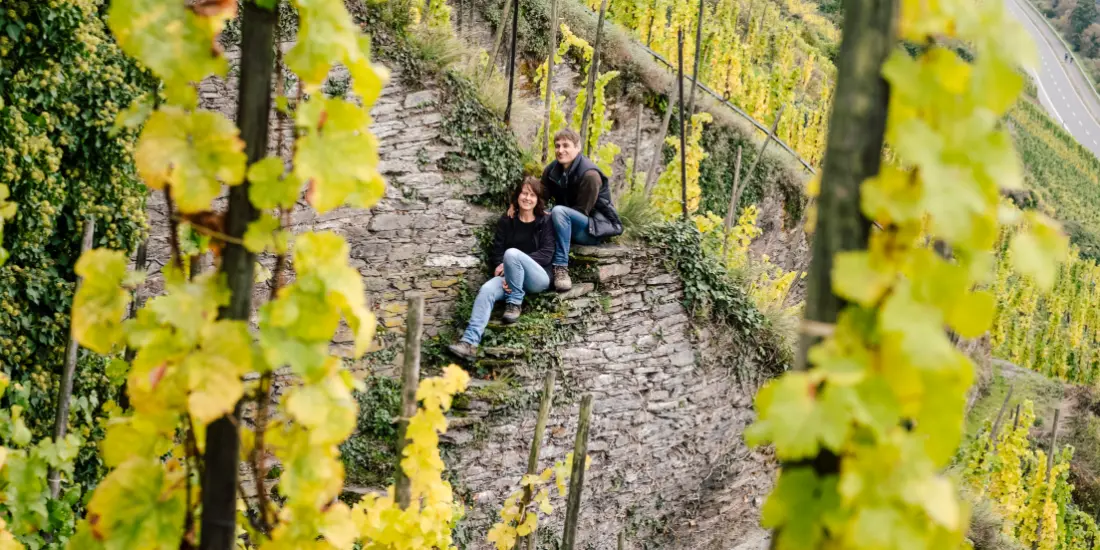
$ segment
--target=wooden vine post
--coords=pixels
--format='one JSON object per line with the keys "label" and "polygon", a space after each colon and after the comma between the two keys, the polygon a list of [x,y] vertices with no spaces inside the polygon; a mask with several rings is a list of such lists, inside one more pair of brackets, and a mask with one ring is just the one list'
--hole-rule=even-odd
{"label": "wooden vine post", "polygon": [[[148,264],[147,257],[148,238],[137,247],[134,267],[136,271],[143,272],[147,269]],[[132,294],[132,300],[128,312],[128,318],[132,319],[136,317],[138,312],[144,305],[144,299],[139,289],[135,289]],[[130,405],[129,395],[126,381],[124,381],[119,390],[118,403],[119,407],[123,410],[129,409]],[[127,364],[131,364],[136,356],[136,349],[128,346],[123,356],[124,360]]]}
{"label": "wooden vine post", "polygon": [[[278,16],[277,11],[261,7],[252,2],[243,2],[241,60],[237,120],[249,164],[257,162],[267,154],[275,43],[274,39]],[[201,550],[230,550],[235,548],[238,480],[240,403],[235,411],[214,421],[207,427],[202,486]],[[219,311],[219,319],[249,321],[254,275],[255,255],[240,244],[249,223],[258,218],[258,212],[249,199],[250,184],[246,179],[242,184],[229,189],[228,209],[225,220],[226,232],[233,242],[226,242],[220,269],[226,278],[230,294],[230,303]]]}
{"label": "wooden vine post", "polygon": [[[526,475],[538,475],[539,454],[541,450],[543,434],[548,420],[553,398],[555,379],[555,371],[551,368],[545,376],[538,414],[527,465]],[[525,485],[520,505],[520,509],[524,515],[520,520],[521,525],[526,518],[527,509],[534,496],[531,485]],[[517,540],[516,548],[525,548],[529,550],[535,550],[535,536],[531,534]]]}
{"label": "wooden vine post", "polygon": [[594,104],[595,85],[598,78],[603,29],[609,0],[602,0],[598,17],[596,33],[586,88],[585,104],[582,114],[580,133],[582,148],[585,155],[590,154],[587,133]]}
{"label": "wooden vine post", "polygon": [[587,442],[590,424],[590,418],[592,403],[592,394],[586,394],[581,401],[578,424],[575,441],[567,501],[567,508],[561,550],[574,550],[575,546],[576,533],[587,458]]}
{"label": "wooden vine post", "polygon": [[1003,402],[999,410],[989,436],[992,453],[996,454],[997,443],[997,439],[1004,414],[1008,406],[1014,390],[1014,385],[1010,385]]}
{"label": "wooden vine post", "polygon": [[504,124],[510,126],[511,124],[511,114],[514,94],[515,68],[517,53],[518,20],[519,10],[519,0],[514,0],[512,7],[512,20],[507,78],[508,76],[508,88],[507,101],[504,116]]}
{"label": "wooden vine post", "polygon": [[[837,83],[822,173],[817,219],[808,278],[806,305],[795,369],[806,370],[808,349],[835,324],[845,301],[834,293],[832,282],[834,256],[839,252],[867,248],[870,223],[862,214],[860,187],[865,180],[879,173],[887,119],[889,88],[881,73],[881,68],[895,46],[895,3],[872,0],[848,0],[845,4],[845,15],[842,38],[837,65]],[[816,454],[796,461],[783,461],[783,469],[803,467],[811,468],[817,479],[839,474],[840,457],[822,446]],[[782,526],[771,535],[773,548],[784,535]]]}
{"label": "wooden vine post", "polygon": [[723,239],[722,258],[722,262],[726,261],[728,250],[729,236],[741,194],[740,179],[740,171],[742,155],[742,147],[738,146],[735,163],[733,184],[732,184],[730,201],[724,223]]}
{"label": "wooden vine post", "polygon": [[424,299],[422,294],[408,298],[404,355],[401,382],[402,409],[398,425],[396,456],[395,497],[400,507],[404,509],[409,506],[411,498],[410,480],[405,474],[400,464],[407,441],[406,433],[409,421],[417,413],[417,403],[416,394],[419,383],[419,373],[423,319]]}
{"label": "wooden vine post", "polygon": [[808,349],[820,338],[820,333],[807,327],[833,325],[845,302],[832,291],[833,258],[838,252],[867,248],[870,224],[861,211],[860,188],[863,181],[879,172],[886,125],[889,89],[880,69],[895,45],[895,3],[870,0],[849,0],[845,5],[845,17],[837,67],[837,83],[822,173],[817,220],[813,241],[811,263],[807,279],[805,319],[796,361],[796,369],[805,369]]}
{"label": "wooden vine post", "polygon": [[501,17],[498,23],[495,37],[493,43],[493,49],[488,61],[488,67],[485,79],[490,78],[495,70],[496,62],[503,39],[504,30],[508,27],[508,21],[510,14],[513,0],[503,0],[503,4]]}
{"label": "wooden vine post", "polygon": [[[1060,409],[1055,408],[1051,432],[1051,438],[1047,456],[1047,463],[1043,483],[1044,487],[1049,483],[1052,469],[1054,465],[1056,451],[1057,433],[1060,417]],[[1037,550],[1042,539],[1043,527],[1043,514],[1039,513],[1037,520],[1036,536],[1032,546],[1032,550]]]}
{"label": "wooden vine post", "polygon": [[662,153],[664,148],[673,109],[673,93],[675,90],[675,83],[674,83],[668,94],[669,99],[658,135],[655,144],[655,151],[647,172],[644,190],[646,197],[650,197],[657,182],[658,178],[657,172],[663,157]]}
{"label": "wooden vine post", "polygon": [[689,96],[687,112],[690,117],[694,114],[695,97],[699,82],[699,75],[700,63],[702,56],[702,41],[704,22],[704,0],[699,0],[695,38],[695,44],[691,89]]}
{"label": "wooden vine post", "polygon": [[677,81],[678,89],[679,131],[680,149],[680,173],[682,214],[684,220],[688,220],[686,172],[686,145],[685,134],[683,72],[683,31],[679,29],[677,33],[678,55],[677,59],[678,65]]}
{"label": "wooden vine post", "polygon": [[[67,345],[57,402],[53,439],[55,444],[65,437],[67,430],[74,375],[80,346],[75,337],[71,336]],[[83,224],[83,231],[81,245],[81,256],[92,249],[95,227],[95,219],[88,215]],[[60,490],[60,473],[51,468],[47,477],[51,498],[57,498]],[[75,288],[78,292],[82,282],[82,278],[78,276]]]}
{"label": "wooden vine post", "polygon": [[550,130],[550,123],[552,100],[553,95],[552,88],[556,52],[558,48],[557,32],[558,28],[558,0],[551,0],[549,30],[550,34],[549,45],[549,52],[547,64],[547,70],[545,78],[546,90],[544,102],[543,124],[544,132],[543,164],[550,161],[553,143],[553,137]]}
{"label": "wooden vine post", "polygon": [[740,175],[741,148],[738,149],[733,188],[731,192],[731,200],[725,221],[725,236],[723,242],[723,258],[725,258],[728,244],[728,234],[736,214],[736,208],[739,203],[740,197],[750,180],[761,160],[770,142],[774,139],[779,122],[785,108],[785,104],[778,109],[771,127],[747,172],[743,178]]}

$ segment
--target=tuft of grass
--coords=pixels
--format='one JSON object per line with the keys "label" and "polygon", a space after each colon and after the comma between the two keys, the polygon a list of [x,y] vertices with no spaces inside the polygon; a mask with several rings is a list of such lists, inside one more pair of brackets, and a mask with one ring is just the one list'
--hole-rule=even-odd
{"label": "tuft of grass", "polygon": [[963,498],[971,504],[971,519],[967,534],[968,539],[974,550],[1024,550],[1023,546],[1013,539],[1002,533],[1004,520],[994,508],[991,502],[982,496],[969,491],[963,491]]}
{"label": "tuft of grass", "polygon": [[450,69],[460,62],[468,53],[468,49],[463,41],[457,38],[449,28],[436,29],[421,25],[413,28],[408,33],[408,42],[411,47],[413,55],[429,69],[434,72],[442,72]]}
{"label": "tuft of grass", "polygon": [[623,195],[617,202],[616,208],[624,227],[623,239],[635,239],[639,237],[662,221],[661,214],[653,205],[643,191],[633,190]]}

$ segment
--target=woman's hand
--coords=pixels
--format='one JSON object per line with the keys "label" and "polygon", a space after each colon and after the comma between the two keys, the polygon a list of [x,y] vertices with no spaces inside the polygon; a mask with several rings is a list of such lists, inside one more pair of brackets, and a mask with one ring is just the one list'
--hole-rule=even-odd
{"label": "woman's hand", "polygon": [[510,218],[514,218],[515,212],[515,210],[514,205],[510,204],[506,213],[506,215]]}
{"label": "woman's hand", "polygon": [[498,277],[502,276],[504,271],[504,267],[503,264],[500,264],[495,268],[494,272],[494,276]]}

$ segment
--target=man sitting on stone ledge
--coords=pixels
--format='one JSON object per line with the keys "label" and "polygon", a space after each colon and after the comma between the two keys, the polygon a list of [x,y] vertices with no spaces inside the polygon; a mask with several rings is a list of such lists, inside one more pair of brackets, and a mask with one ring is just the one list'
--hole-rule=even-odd
{"label": "man sitting on stone ledge", "polygon": [[555,205],[551,211],[556,243],[552,264],[555,291],[564,292],[572,289],[568,269],[570,244],[597,245],[607,238],[619,235],[624,231],[618,215],[613,206],[607,176],[589,159],[580,153],[580,136],[573,130],[565,128],[554,135],[555,160],[544,169],[541,179],[547,199],[553,199]]}

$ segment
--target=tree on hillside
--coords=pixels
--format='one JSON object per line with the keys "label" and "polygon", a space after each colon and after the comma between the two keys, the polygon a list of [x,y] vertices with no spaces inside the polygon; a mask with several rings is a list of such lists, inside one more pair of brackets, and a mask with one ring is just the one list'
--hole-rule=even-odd
{"label": "tree on hillside", "polygon": [[1085,29],[1081,36],[1079,48],[1082,54],[1087,57],[1094,57],[1100,54],[1100,24],[1094,22]]}
{"label": "tree on hillside", "polygon": [[1082,36],[1084,32],[1088,27],[1096,22],[1098,14],[1096,5],[1093,0],[1086,0],[1084,1],[1079,1],[1071,13],[1069,18],[1071,29],[1070,40],[1078,49],[1082,49]]}

